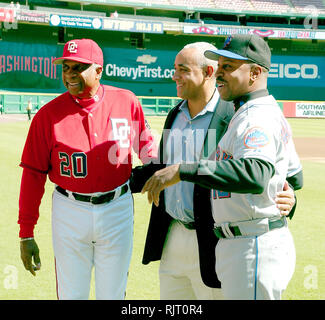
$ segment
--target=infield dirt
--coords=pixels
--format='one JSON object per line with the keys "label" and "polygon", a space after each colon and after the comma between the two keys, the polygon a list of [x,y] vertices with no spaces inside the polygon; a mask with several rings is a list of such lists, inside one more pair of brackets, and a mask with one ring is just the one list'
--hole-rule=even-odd
{"label": "infield dirt", "polygon": [[321,162],[325,162],[325,138],[315,138],[317,137],[309,138],[300,137],[298,138],[294,138],[295,146],[296,146],[296,150],[301,160],[307,160]]}

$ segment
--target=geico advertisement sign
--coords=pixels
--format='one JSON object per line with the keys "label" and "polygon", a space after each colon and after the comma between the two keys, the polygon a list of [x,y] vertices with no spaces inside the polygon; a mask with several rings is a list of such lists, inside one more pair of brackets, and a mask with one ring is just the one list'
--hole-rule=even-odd
{"label": "geico advertisement sign", "polygon": [[306,79],[317,79],[319,75],[318,68],[319,67],[315,64],[292,64],[272,63],[269,72],[269,78],[278,78],[299,79],[299,78]]}

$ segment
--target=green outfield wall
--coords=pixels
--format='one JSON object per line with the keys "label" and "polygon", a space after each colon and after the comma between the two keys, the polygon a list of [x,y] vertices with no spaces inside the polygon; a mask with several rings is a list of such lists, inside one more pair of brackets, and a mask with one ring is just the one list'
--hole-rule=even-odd
{"label": "green outfield wall", "polygon": [[[64,41],[71,40],[75,38],[90,38],[99,43],[103,50],[104,56],[104,63],[102,83],[131,90],[138,96],[153,96],[172,97],[176,96],[175,84],[172,79],[174,71],[174,59],[178,51],[182,49],[187,43],[199,41],[208,41],[221,48],[225,37],[221,36],[188,35],[184,34],[177,35],[167,34],[148,34],[117,31],[65,28]],[[28,24],[19,24],[17,29],[12,29],[2,33],[2,39],[0,43],[0,90],[16,92],[31,92],[60,94],[65,91],[61,78],[61,67],[53,64],[55,58],[61,56],[63,49],[63,43],[58,43],[59,28],[50,26],[39,26]],[[272,52],[272,64],[269,75],[268,87],[270,92],[279,100],[306,101],[325,101],[325,41],[293,40],[282,40],[268,39]]]}

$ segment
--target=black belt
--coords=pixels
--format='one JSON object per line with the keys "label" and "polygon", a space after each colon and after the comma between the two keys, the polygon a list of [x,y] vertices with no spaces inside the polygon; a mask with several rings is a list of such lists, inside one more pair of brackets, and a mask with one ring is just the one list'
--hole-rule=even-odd
{"label": "black belt", "polygon": [[[89,202],[93,204],[100,204],[107,203],[114,199],[115,196],[117,191],[115,190],[99,196],[89,196],[76,193],[72,192],[72,194],[75,200],[86,202]],[[69,197],[69,193],[64,189],[59,186],[56,186],[56,190],[63,195],[67,197]],[[122,186],[119,197],[120,196],[121,196],[127,192],[128,190],[128,185],[126,184]]]}
{"label": "black belt", "polygon": [[187,223],[180,220],[175,219],[176,221],[181,223],[184,227],[190,230],[195,230],[196,228],[195,226],[195,222],[189,222]]}
{"label": "black belt", "polygon": [[[282,217],[280,219],[268,222],[269,226],[269,230],[270,230],[283,227],[284,225],[285,227],[285,219],[286,218]],[[229,238],[224,233],[222,229],[222,227],[218,226],[220,227],[215,227],[214,230],[215,235],[219,238]],[[242,234],[239,227],[237,226],[232,226],[228,225],[229,229],[234,236],[242,236]]]}

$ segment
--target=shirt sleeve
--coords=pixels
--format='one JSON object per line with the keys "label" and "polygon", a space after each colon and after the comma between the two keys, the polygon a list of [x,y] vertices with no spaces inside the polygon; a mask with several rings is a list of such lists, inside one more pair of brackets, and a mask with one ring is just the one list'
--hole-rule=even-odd
{"label": "shirt sleeve", "polygon": [[298,190],[302,188],[303,186],[303,172],[301,163],[296,151],[294,144],[292,139],[291,138],[288,144],[289,160],[288,167],[287,180],[290,185],[294,190]]}
{"label": "shirt sleeve", "polygon": [[21,182],[19,201],[19,212],[18,223],[20,226],[19,237],[23,238],[28,237],[33,237],[34,226],[35,226],[39,217],[39,208],[44,192],[44,188],[46,180],[46,174],[41,173],[24,167]]}
{"label": "shirt sleeve", "polygon": [[274,174],[274,169],[273,165],[263,160],[257,159],[232,159],[225,161],[200,160],[199,162],[191,164],[180,164],[180,176],[181,180],[195,183],[209,189],[216,189],[228,192],[261,194],[263,192],[269,181]]}
{"label": "shirt sleeve", "polygon": [[287,145],[289,157],[288,170],[287,178],[288,176],[289,178],[295,175],[299,172],[302,171],[302,166],[299,158],[296,151],[295,146],[293,142],[293,139],[290,139]]}
{"label": "shirt sleeve", "polygon": [[141,192],[142,189],[147,180],[157,171],[164,168],[166,166],[163,164],[156,164],[152,162],[142,166],[138,166],[132,169],[132,171],[130,179],[130,188],[132,193],[136,193]]}
{"label": "shirt sleeve", "polygon": [[303,171],[301,170],[296,174],[292,176],[288,177],[287,176],[287,180],[290,186],[293,190],[298,190],[302,188],[303,186]]}
{"label": "shirt sleeve", "polygon": [[22,156],[20,165],[23,169],[20,189],[19,204],[19,214],[18,223],[20,226],[19,237],[32,237],[35,224],[36,224],[39,216],[39,208],[44,192],[44,188],[48,172],[50,168],[50,149],[51,129],[49,125],[45,122],[46,120],[43,116],[42,110],[40,110],[33,119],[28,134]]}
{"label": "shirt sleeve", "polygon": [[232,147],[234,159],[247,158],[251,158],[263,160],[268,162],[274,165],[276,161],[276,142],[274,138],[274,133],[268,129],[268,126],[260,126],[252,124],[242,131],[241,130],[237,131],[238,136],[234,141],[234,146]]}
{"label": "shirt sleeve", "polygon": [[48,173],[50,168],[51,146],[51,127],[46,118],[47,118],[45,114],[40,110],[34,117],[31,124],[27,137],[21,159],[20,167],[27,168],[37,171],[41,173]]}
{"label": "shirt sleeve", "polygon": [[143,164],[149,163],[152,159],[157,158],[158,152],[158,148],[155,140],[151,132],[150,127],[148,123],[145,119],[143,111],[140,103],[136,98],[135,102],[134,125],[135,132],[134,133],[133,145],[133,149],[137,154],[139,158]]}

